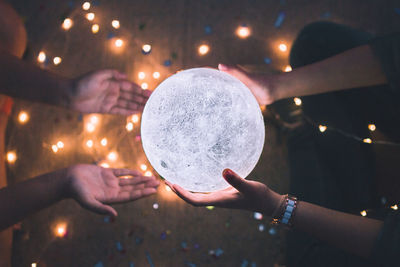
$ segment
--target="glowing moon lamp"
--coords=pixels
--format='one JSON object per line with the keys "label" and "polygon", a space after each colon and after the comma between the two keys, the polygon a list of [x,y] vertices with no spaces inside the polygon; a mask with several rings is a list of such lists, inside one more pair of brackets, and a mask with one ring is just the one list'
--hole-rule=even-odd
{"label": "glowing moon lamp", "polygon": [[255,98],[246,86],[234,77],[214,69],[204,68],[195,68],[179,72],[165,80],[155,89],[145,106],[142,116],[141,127],[141,135],[144,151],[150,163],[161,176],[170,182],[181,186],[187,190],[197,192],[210,192],[220,190],[230,186],[222,177],[222,171],[226,168],[230,168],[236,172],[242,177],[246,177],[254,168],[260,156],[263,149],[265,134],[265,128],[260,108]]}

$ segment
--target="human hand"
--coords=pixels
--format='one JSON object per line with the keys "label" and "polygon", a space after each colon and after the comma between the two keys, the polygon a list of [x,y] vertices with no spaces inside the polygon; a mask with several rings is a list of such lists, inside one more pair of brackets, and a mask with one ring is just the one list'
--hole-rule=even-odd
{"label": "human hand", "polygon": [[230,66],[219,64],[218,67],[219,70],[227,73],[237,78],[249,88],[257,100],[260,105],[268,105],[272,103],[277,100],[275,86],[275,75],[259,74],[253,74],[248,72],[237,66]]}
{"label": "human hand", "polygon": [[71,91],[70,96],[71,100],[70,107],[81,112],[88,113],[106,113],[124,115],[129,115],[143,111],[144,105],[152,92],[148,90],[143,90],[140,86],[132,82],[128,81],[126,75],[114,70],[100,70],[82,76],[72,81]]}
{"label": "human hand", "polygon": [[166,180],[166,184],[180,197],[186,202],[195,206],[213,206],[236,209],[242,209],[260,212],[270,217],[274,211],[279,205],[283,197],[277,193],[271,190],[265,185],[255,181],[245,180],[229,169],[225,169],[223,172],[223,176],[225,179],[232,187],[215,192],[206,194],[202,193],[192,193],[175,184],[171,184]]}
{"label": "human hand", "polygon": [[[112,169],[104,168],[94,165],[84,164],[80,164],[67,168],[67,197],[73,198],[83,207],[94,212],[102,214],[108,214],[112,216],[117,216],[116,210],[107,204],[112,204],[133,201],[146,196],[156,193],[156,189],[160,183],[153,175],[152,177],[142,176],[140,172],[127,169]],[[120,178],[129,176],[131,178]]]}

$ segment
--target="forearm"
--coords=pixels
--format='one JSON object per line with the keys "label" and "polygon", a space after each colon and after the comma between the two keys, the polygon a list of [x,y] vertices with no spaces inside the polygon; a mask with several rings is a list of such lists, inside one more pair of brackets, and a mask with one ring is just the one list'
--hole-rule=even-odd
{"label": "forearm", "polygon": [[42,69],[30,63],[25,62],[14,56],[0,50],[0,93],[15,97],[32,101],[36,101],[65,107],[69,106],[70,98],[71,83],[70,80]]}
{"label": "forearm", "polygon": [[349,252],[366,258],[370,256],[373,246],[383,224],[381,221],[345,213],[332,210],[305,202],[299,201],[293,220],[294,229],[308,233],[314,237],[336,246]]}
{"label": "forearm", "polygon": [[0,190],[0,231],[3,230],[30,215],[59,201],[65,197],[65,187],[67,180],[66,170],[62,169],[51,173],[45,174],[11,186],[9,186]]}
{"label": "forearm", "polygon": [[386,77],[383,71],[378,58],[374,54],[369,45],[364,45],[346,51],[342,53],[321,61],[295,69],[291,72],[280,74],[276,80],[276,100],[291,97],[325,93],[340,90],[378,85],[387,83]]}

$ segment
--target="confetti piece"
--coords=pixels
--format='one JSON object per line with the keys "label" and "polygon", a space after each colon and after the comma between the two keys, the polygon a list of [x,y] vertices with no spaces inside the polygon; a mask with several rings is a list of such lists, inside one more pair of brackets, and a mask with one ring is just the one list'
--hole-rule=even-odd
{"label": "confetti piece", "polygon": [[137,237],[135,239],[135,243],[139,245],[143,243],[143,238]]}
{"label": "confetti piece", "polygon": [[176,59],[178,58],[178,54],[176,52],[172,52],[174,53],[171,53],[171,58],[175,60]]}
{"label": "confetti piece", "polygon": [[135,136],[135,141],[141,141],[141,137],[142,136],[139,135]]}
{"label": "confetti piece", "polygon": [[146,256],[146,257],[150,266],[150,267],[154,267],[154,265],[151,258],[149,253],[147,251],[145,252]]}
{"label": "confetti piece", "polygon": [[215,251],[215,255],[218,257],[221,256],[224,252],[221,248],[219,248]]}
{"label": "confetti piece", "polygon": [[277,232],[276,228],[272,227],[271,227],[268,232],[269,232],[270,235],[275,235]]}
{"label": "confetti piece", "polygon": [[256,267],[257,266],[255,262],[252,262],[251,265],[251,267]]}
{"label": "confetti piece", "polygon": [[168,236],[169,235],[171,234],[171,230],[167,230],[166,232]]}
{"label": "confetti piece", "polygon": [[144,23],[140,23],[139,26],[139,30],[144,30],[146,26],[146,24]]}
{"label": "confetti piece", "polygon": [[117,240],[116,245],[117,251],[122,252],[124,251],[122,244],[118,241]]}
{"label": "confetti piece", "polygon": [[246,259],[244,259],[241,264],[241,267],[247,267],[249,263]]}
{"label": "confetti piece", "polygon": [[184,250],[188,250],[188,247],[186,242],[184,241],[182,242],[181,243],[181,248]]}
{"label": "confetti piece", "polygon": [[73,8],[75,6],[75,2],[73,1],[69,1],[68,4],[69,8]]}
{"label": "confetti piece", "polygon": [[96,267],[104,267],[104,264],[100,261],[98,262],[93,266]]}
{"label": "confetti piece", "polygon": [[92,2],[92,5],[95,6],[100,6],[100,1],[95,0],[95,1]]}
{"label": "confetti piece", "polygon": [[165,60],[163,64],[165,64],[163,65],[169,67],[167,66],[171,66],[172,63],[171,60],[167,59],[169,60]]}
{"label": "confetti piece", "polygon": [[212,27],[210,25],[206,25],[205,27],[204,25],[204,30],[205,34],[207,34],[208,35],[212,33]]}
{"label": "confetti piece", "polygon": [[274,24],[275,27],[278,28],[281,26],[285,18],[285,16],[286,16],[284,11],[280,11],[282,12],[279,12],[278,16]]}
{"label": "confetti piece", "polygon": [[195,245],[194,243],[194,248],[197,249],[201,248],[200,247],[200,245],[196,243]]}
{"label": "confetti piece", "polygon": [[206,207],[208,210],[212,210],[216,207],[212,206],[207,206]]}
{"label": "confetti piece", "polygon": [[264,63],[269,64],[273,61],[269,58],[267,57],[266,57],[264,59]]}
{"label": "confetti piece", "polygon": [[330,12],[326,12],[322,14],[321,17],[323,19],[327,19],[331,17],[331,13]]}
{"label": "confetti piece", "polygon": [[162,232],[160,236],[161,240],[165,240],[167,236],[168,235],[164,232]]}
{"label": "confetti piece", "polygon": [[258,227],[258,229],[261,233],[262,232],[266,229],[265,228],[264,224],[260,224]]}
{"label": "confetti piece", "polygon": [[110,31],[107,35],[107,39],[111,39],[115,37],[115,34],[111,32]]}
{"label": "confetti piece", "polygon": [[263,216],[262,214],[258,212],[254,212],[254,216],[253,214],[254,219],[258,220],[262,220]]}
{"label": "confetti piece", "polygon": [[381,197],[381,204],[384,205],[388,202],[387,201],[386,197]]}
{"label": "confetti piece", "polygon": [[111,219],[110,216],[105,216],[107,217],[104,217],[103,221],[106,223],[110,223]]}
{"label": "confetti piece", "polygon": [[225,225],[226,228],[230,227],[230,222],[226,222]]}
{"label": "confetti piece", "polygon": [[185,260],[185,265],[189,267],[196,267],[196,264],[186,261]]}
{"label": "confetti piece", "polygon": [[82,113],[81,115],[80,113],[77,118],[79,120],[77,121],[82,121],[83,117]]}
{"label": "confetti piece", "polygon": [[129,262],[129,267],[135,267],[134,263],[133,262]]}

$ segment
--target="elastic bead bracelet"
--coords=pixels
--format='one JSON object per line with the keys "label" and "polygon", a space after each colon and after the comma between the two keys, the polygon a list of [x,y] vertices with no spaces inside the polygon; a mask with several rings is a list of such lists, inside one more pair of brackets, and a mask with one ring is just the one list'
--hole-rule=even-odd
{"label": "elastic bead bracelet", "polygon": [[294,216],[294,213],[296,209],[297,205],[297,198],[293,196],[287,195],[286,195],[284,199],[283,204],[281,204],[278,210],[273,215],[273,217],[271,223],[275,225],[282,224],[288,227],[292,227],[292,220]]}

